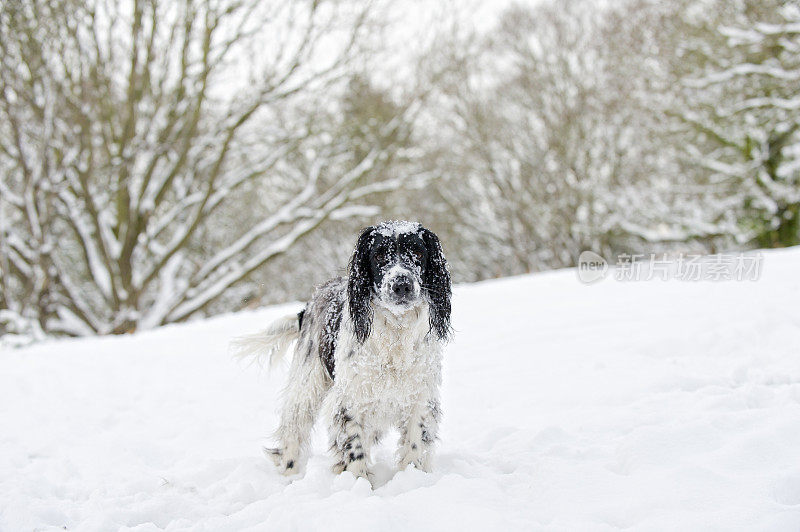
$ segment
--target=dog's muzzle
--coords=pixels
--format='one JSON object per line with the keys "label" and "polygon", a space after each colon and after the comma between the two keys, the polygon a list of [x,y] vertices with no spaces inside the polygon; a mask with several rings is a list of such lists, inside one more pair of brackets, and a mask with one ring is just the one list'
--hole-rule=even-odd
{"label": "dog's muzzle", "polygon": [[382,289],[383,295],[387,301],[397,305],[408,305],[413,303],[419,298],[420,292],[420,288],[419,284],[407,270],[402,270],[398,268],[397,271],[391,272],[386,276]]}
{"label": "dog's muzzle", "polygon": [[394,298],[398,301],[406,301],[412,297],[413,297],[414,287],[411,278],[406,275],[400,275],[391,283],[391,290]]}

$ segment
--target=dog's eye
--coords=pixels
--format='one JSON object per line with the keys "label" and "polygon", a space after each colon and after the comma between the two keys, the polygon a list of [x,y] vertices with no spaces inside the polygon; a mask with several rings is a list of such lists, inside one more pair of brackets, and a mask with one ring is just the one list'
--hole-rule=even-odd
{"label": "dog's eye", "polygon": [[385,262],[388,257],[388,255],[386,251],[379,251],[375,256],[376,261],[379,262]]}
{"label": "dog's eye", "polygon": [[422,261],[423,257],[423,253],[420,249],[415,249],[411,251],[411,256],[414,261],[418,263]]}

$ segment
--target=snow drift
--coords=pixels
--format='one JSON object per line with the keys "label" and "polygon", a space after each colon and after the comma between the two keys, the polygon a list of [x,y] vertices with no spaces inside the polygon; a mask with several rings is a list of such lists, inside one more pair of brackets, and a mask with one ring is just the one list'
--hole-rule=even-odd
{"label": "snow drift", "polygon": [[284,305],[121,337],[49,342],[24,349],[0,351],[0,530],[285,530],[289,529],[376,530],[437,529],[441,530],[751,529],[797,530],[800,525],[800,249],[764,253],[761,280],[740,282],[620,282],[608,279],[592,285],[579,284],[574,269],[457,287],[453,298],[455,339],[445,353],[442,439],[433,473],[392,470],[392,441],[376,452],[376,489],[348,474],[333,476],[322,430],[317,431],[311,459],[304,476],[281,478],[259,449],[277,423],[275,412],[283,376],[236,363],[227,354],[231,337],[254,331],[300,304]]}

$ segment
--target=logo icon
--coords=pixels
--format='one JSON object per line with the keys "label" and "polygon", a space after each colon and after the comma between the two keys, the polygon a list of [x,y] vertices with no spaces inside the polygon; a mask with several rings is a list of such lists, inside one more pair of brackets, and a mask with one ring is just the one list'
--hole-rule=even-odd
{"label": "logo icon", "polygon": [[608,263],[602,256],[592,251],[587,251],[582,252],[579,256],[577,274],[580,281],[587,284],[591,284],[604,278],[608,271]]}

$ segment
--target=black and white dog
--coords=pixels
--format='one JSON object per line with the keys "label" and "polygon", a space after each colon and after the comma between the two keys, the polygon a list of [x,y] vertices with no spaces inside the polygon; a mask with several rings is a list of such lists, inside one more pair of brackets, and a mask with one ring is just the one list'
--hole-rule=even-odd
{"label": "black and white dog", "polygon": [[243,350],[279,357],[297,340],[286,386],[280,424],[275,434],[278,446],[265,451],[284,475],[298,472],[317,413],[322,411],[329,426],[331,449],[337,460],[333,472],[349,471],[357,476],[369,478],[368,461],[369,451],[387,429],[396,428],[400,433],[398,464],[401,469],[411,464],[422,470],[429,470],[441,414],[439,394],[442,348],[450,335],[451,293],[450,276],[438,237],[419,223],[404,222],[384,222],[362,230],[349,265],[349,277],[333,279],[317,288],[303,311],[274,322],[265,332],[244,339],[239,343]]}

